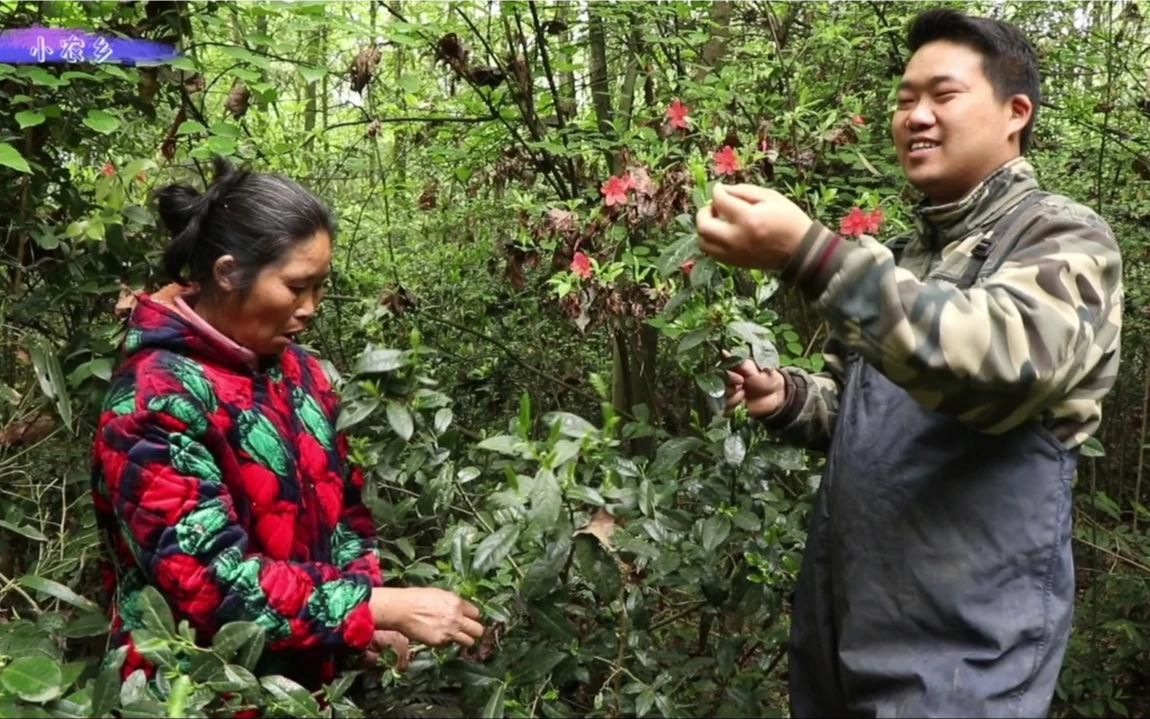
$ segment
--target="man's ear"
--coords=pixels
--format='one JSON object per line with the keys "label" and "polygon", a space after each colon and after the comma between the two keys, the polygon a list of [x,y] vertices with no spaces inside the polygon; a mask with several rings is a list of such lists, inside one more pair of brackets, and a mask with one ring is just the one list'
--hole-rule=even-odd
{"label": "man's ear", "polygon": [[213,266],[213,276],[216,286],[222,290],[230,292],[238,289],[238,285],[236,281],[236,270],[237,264],[235,259],[231,254],[218,257]]}
{"label": "man's ear", "polygon": [[1031,99],[1027,95],[1019,93],[1012,96],[1009,101],[1010,113],[1009,123],[1012,134],[1016,134],[1020,137],[1023,130],[1030,121],[1033,115],[1034,109]]}

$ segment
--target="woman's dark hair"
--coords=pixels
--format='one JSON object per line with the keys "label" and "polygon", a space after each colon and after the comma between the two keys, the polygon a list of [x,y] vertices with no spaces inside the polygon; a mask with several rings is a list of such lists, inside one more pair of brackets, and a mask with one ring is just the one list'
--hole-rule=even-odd
{"label": "woman's dark hair", "polygon": [[953,9],[935,9],[920,13],[912,22],[907,33],[907,43],[912,53],[927,43],[938,41],[948,41],[969,47],[982,55],[982,71],[994,87],[996,97],[1002,101],[1016,94],[1026,94],[1033,105],[1032,117],[1020,133],[1020,151],[1025,152],[1028,147],[1041,99],[1040,88],[1041,79],[1035,50],[1020,30],[1012,24],[993,19],[969,16]]}
{"label": "woman's dark hair", "polygon": [[195,282],[209,292],[215,287],[213,267],[219,257],[230,254],[235,260],[234,283],[245,290],[261,270],[276,263],[296,243],[309,239],[323,229],[334,242],[335,231],[329,210],[319,199],[295,182],[281,175],[238,170],[224,158],[216,157],[213,161],[215,177],[203,194],[186,185],[176,184],[162,188],[156,193],[159,213],[172,238],[163,256],[164,269],[172,279],[181,284]]}

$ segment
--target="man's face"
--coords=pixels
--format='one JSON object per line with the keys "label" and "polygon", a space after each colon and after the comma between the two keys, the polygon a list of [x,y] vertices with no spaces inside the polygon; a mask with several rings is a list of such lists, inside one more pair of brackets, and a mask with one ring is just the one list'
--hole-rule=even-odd
{"label": "man's face", "polygon": [[974,49],[948,41],[935,41],[922,46],[914,53],[905,70],[898,94],[898,103],[892,119],[892,133],[899,161],[910,182],[935,204],[951,202],[961,198],[990,173],[1019,154],[1019,135],[1030,115],[1030,102],[1023,94],[1000,100],[982,69],[982,56]]}

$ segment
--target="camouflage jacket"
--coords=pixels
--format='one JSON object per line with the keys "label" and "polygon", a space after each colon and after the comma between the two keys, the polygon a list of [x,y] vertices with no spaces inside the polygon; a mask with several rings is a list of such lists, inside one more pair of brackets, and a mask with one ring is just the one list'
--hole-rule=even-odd
{"label": "camouflage jacket", "polygon": [[1019,157],[990,175],[964,198],[949,204],[916,208],[916,226],[897,264],[890,247],[864,235],[856,241],[842,238],[816,221],[782,276],[812,299],[831,330],[824,349],[826,371],[815,374],[792,368],[785,369],[788,395],[783,407],[763,421],[786,439],[814,449],[826,449],[835,423],[847,358],[856,355],[873,366],[924,406],[953,416],[979,430],[995,435],[1036,418],[1069,449],[1081,444],[1097,429],[1101,415],[1100,401],[1116,381],[1123,300],[1120,250],[1107,224],[1095,212],[1063,196],[1050,195],[1022,210],[1011,224],[1010,237],[993,238],[994,245],[1017,242],[998,269],[963,290],[954,283],[972,264],[972,250],[991,234],[996,222],[1038,187],[1031,165]]}

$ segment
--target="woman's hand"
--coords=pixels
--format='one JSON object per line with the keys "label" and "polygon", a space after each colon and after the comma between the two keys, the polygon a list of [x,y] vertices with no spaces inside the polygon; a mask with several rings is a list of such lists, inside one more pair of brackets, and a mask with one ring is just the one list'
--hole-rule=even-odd
{"label": "woman's hand", "polygon": [[485,630],[478,620],[481,616],[477,607],[451,592],[435,588],[375,588],[370,601],[372,613],[377,629],[388,629],[398,631],[411,640],[438,647],[454,642],[466,647],[472,646]]}
{"label": "woman's hand", "polygon": [[410,644],[408,638],[399,632],[387,630],[376,630],[364,656],[365,667],[372,668],[376,667],[381,656],[388,650],[394,651],[397,657],[396,670],[400,672],[406,671],[410,662]]}

